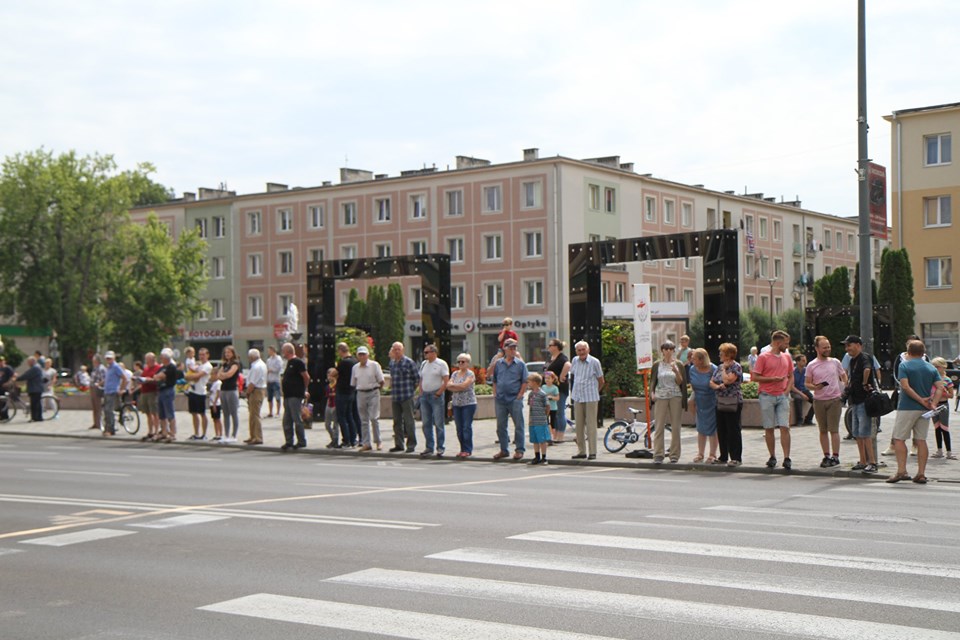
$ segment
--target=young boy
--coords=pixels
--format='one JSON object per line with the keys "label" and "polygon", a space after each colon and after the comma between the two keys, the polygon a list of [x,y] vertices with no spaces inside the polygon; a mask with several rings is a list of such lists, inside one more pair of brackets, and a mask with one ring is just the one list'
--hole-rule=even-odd
{"label": "young boy", "polygon": [[529,430],[530,442],[534,445],[535,458],[529,463],[533,465],[542,464],[547,464],[547,450],[550,439],[550,431],[548,419],[549,403],[546,395],[541,388],[543,379],[539,373],[533,373],[528,376],[528,400],[530,425]]}
{"label": "young boy", "polygon": [[561,441],[562,433],[559,429],[558,414],[559,389],[556,376],[552,371],[546,371],[543,375],[544,379],[544,384],[541,389],[547,396],[549,407],[549,413],[548,418],[551,431],[551,441],[547,444],[557,444]]}
{"label": "young boy", "polygon": [[324,404],[325,408],[324,417],[326,429],[332,441],[326,447],[328,448],[341,448],[340,440],[339,425],[337,421],[335,397],[339,376],[337,368],[332,367],[327,370],[327,386],[325,390],[325,396],[326,400]]}
{"label": "young boy", "polygon": [[222,442],[223,431],[223,427],[221,419],[221,401],[220,394],[222,382],[219,378],[220,367],[214,367],[211,373],[210,379],[214,381],[210,385],[207,397],[214,426],[215,435],[211,441]]}
{"label": "young boy", "polygon": [[933,418],[935,426],[935,434],[937,445],[937,451],[930,457],[935,458],[944,458],[944,444],[945,446],[947,459],[956,460],[957,456],[951,451],[951,438],[949,430],[949,400],[954,394],[954,384],[946,374],[947,362],[943,357],[936,357],[931,362],[938,372],[944,384],[944,391],[943,398],[938,407],[941,411]]}

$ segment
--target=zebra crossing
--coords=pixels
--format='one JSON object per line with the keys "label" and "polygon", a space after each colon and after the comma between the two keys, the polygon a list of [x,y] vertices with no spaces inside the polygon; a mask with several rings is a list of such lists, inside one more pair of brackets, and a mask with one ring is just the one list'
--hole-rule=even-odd
{"label": "zebra crossing", "polygon": [[[255,593],[200,607],[201,611],[383,636],[421,640],[473,638],[701,638],[766,638],[777,636],[842,640],[868,637],[919,640],[960,639],[956,622],[960,607],[960,565],[871,556],[870,552],[883,546],[865,548],[862,554],[824,553],[785,548],[789,540],[770,548],[725,542],[710,543],[570,530],[537,530],[504,537],[498,548],[460,547],[426,555],[414,570],[375,566],[323,579],[314,594]],[[518,605],[540,612],[537,616],[514,620]],[[608,531],[626,523],[606,521],[584,526]],[[705,570],[697,564],[706,557],[723,568]],[[806,536],[820,541],[815,531]]]}

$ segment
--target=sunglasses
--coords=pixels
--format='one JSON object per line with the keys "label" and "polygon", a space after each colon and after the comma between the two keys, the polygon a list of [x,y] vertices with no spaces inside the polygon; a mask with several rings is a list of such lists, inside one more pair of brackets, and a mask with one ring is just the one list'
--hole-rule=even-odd
{"label": "sunglasses", "polygon": [[464,360],[457,360],[458,364],[468,364],[469,362],[470,361]]}

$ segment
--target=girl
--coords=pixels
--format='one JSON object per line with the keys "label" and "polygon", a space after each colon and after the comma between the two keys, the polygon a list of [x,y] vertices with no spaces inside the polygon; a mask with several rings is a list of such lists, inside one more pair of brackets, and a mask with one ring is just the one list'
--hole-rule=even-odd
{"label": "girl", "polygon": [[215,435],[212,440],[221,443],[223,434],[223,427],[221,419],[221,389],[222,383],[218,376],[220,372],[219,367],[215,367],[212,371],[211,376],[212,383],[210,385],[208,393],[208,401],[212,420],[214,425]]}
{"label": "girl", "polygon": [[341,448],[339,426],[336,415],[337,415],[335,398],[339,375],[338,370],[334,367],[330,367],[327,372],[327,386],[325,390],[325,398],[326,398],[324,414],[325,426],[331,441],[326,448]]}
{"label": "girl", "polygon": [[946,374],[947,362],[943,357],[937,357],[931,361],[944,383],[944,394],[938,406],[940,410],[934,419],[937,450],[931,458],[944,458],[944,444],[946,449],[946,459],[956,460],[957,456],[952,453],[949,426],[949,399],[954,396],[954,384]]}
{"label": "girl", "polygon": [[559,421],[558,402],[560,398],[560,391],[557,382],[557,376],[552,371],[546,370],[543,375],[544,381],[542,388],[547,397],[549,409],[549,416],[548,418],[552,433],[552,440],[547,444],[559,444],[562,440],[563,432],[559,427]]}

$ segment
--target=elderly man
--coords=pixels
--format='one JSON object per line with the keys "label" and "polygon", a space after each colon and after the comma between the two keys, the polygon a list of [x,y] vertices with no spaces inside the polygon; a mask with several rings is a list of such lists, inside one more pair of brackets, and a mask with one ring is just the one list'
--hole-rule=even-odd
{"label": "elderly man", "polygon": [[[420,379],[419,371],[415,362],[404,354],[404,345],[400,342],[396,342],[391,347],[389,368],[391,376],[391,396],[395,444],[389,451],[394,452],[404,451],[410,453],[414,452],[417,442],[413,408],[413,397]],[[403,446],[406,439],[406,448]]]}
{"label": "elderly man", "polygon": [[[284,365],[283,359],[279,356],[275,347],[269,345],[268,350],[268,358],[266,359],[267,373],[267,392],[268,418],[281,415],[280,407],[281,403],[281,397],[280,380]],[[277,409],[274,412],[274,403]]]}
{"label": "elderly man", "polygon": [[349,346],[341,341],[337,346],[339,360],[336,365],[338,376],[335,398],[337,421],[340,426],[342,443],[343,448],[356,446],[359,433],[359,415],[356,400],[356,393],[351,384],[353,366],[357,364],[357,359],[352,356]]}
{"label": "elderly man", "polygon": [[508,457],[510,440],[507,423],[508,417],[512,419],[514,426],[514,439],[515,447],[514,460],[522,460],[525,450],[525,427],[523,413],[523,399],[527,386],[528,370],[523,360],[517,355],[518,345],[516,340],[509,338],[503,344],[504,356],[494,364],[492,383],[497,423],[497,431],[500,450],[493,457],[495,461]]}
{"label": "elderly man", "polygon": [[597,447],[597,425],[600,394],[605,384],[602,368],[599,360],[590,354],[589,344],[584,341],[580,341],[575,344],[576,357],[571,360],[569,374],[573,376],[573,383],[571,391],[571,398],[574,404],[574,414],[578,452],[572,459],[584,459],[595,460]]}
{"label": "elderly man", "polygon": [[370,451],[374,445],[377,450],[381,450],[381,440],[379,427],[380,405],[380,390],[384,384],[384,378],[380,364],[376,361],[370,359],[368,348],[362,346],[357,349],[358,363],[353,367],[351,375],[351,385],[357,392],[357,406],[361,423],[361,444],[360,451]]}
{"label": "elderly man", "polygon": [[931,413],[938,405],[943,396],[944,384],[942,379],[934,366],[925,360],[925,345],[919,340],[908,342],[906,359],[899,365],[898,374],[901,392],[899,398],[893,436],[897,462],[897,472],[886,480],[891,484],[910,478],[906,468],[908,453],[905,441],[911,437],[917,450],[918,473],[912,479],[915,484],[927,484],[925,472],[929,452],[926,440]]}
{"label": "elderly man", "polygon": [[90,386],[90,393],[91,406],[93,417],[93,423],[88,429],[101,429],[102,425],[103,395],[103,384],[106,370],[99,356],[95,354],[92,358],[92,367],[90,373],[91,377]]}
{"label": "elderly man", "polygon": [[249,420],[248,424],[249,436],[244,442],[251,445],[263,445],[263,440],[261,416],[261,409],[268,384],[268,367],[262,359],[259,349],[249,349],[248,356],[250,365],[245,385],[247,396]]}
{"label": "elderly man", "polygon": [[421,458],[435,454],[440,457],[444,454],[445,434],[444,430],[445,398],[446,387],[449,381],[449,367],[447,363],[438,357],[438,351],[436,345],[430,344],[424,347],[425,360],[421,363],[420,372],[420,389],[421,393],[420,406],[422,421],[422,426],[426,444],[426,448],[420,453]]}
{"label": "elderly man", "polygon": [[163,348],[160,355],[161,368],[155,377],[158,383],[158,412],[160,433],[157,442],[171,442],[176,440],[175,400],[176,384],[180,374],[173,356],[173,351],[169,348]]}
{"label": "elderly man", "polygon": [[27,383],[27,392],[29,397],[30,403],[31,422],[37,422],[42,421],[42,396],[44,389],[44,380],[43,369],[36,357],[31,356],[27,358],[26,363],[27,369],[18,376],[18,380],[22,381]]}
{"label": "elderly man", "polygon": [[[285,443],[281,448],[282,451],[307,447],[304,427],[301,414],[301,408],[304,400],[309,398],[310,394],[307,389],[311,380],[304,361],[296,356],[295,348],[292,343],[286,343],[282,345],[281,352],[286,364],[281,381],[284,406],[284,412],[282,421]],[[293,442],[296,435],[296,443]]]}
{"label": "elderly man", "polygon": [[112,436],[116,434],[115,427],[116,412],[119,405],[120,396],[127,388],[127,380],[124,370],[117,362],[113,351],[107,351],[104,355],[106,372],[104,382],[104,408],[103,421],[104,427],[103,436]]}

